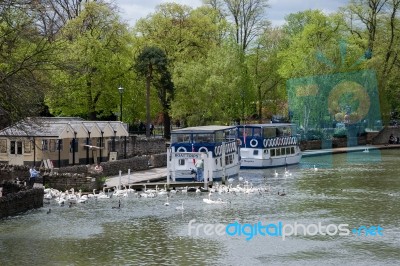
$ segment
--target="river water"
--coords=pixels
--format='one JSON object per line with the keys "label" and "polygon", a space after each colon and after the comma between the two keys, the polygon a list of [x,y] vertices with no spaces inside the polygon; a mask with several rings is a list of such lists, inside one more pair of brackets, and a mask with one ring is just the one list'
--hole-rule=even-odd
{"label": "river water", "polygon": [[[18,216],[0,220],[0,265],[216,265],[380,265],[398,265],[400,261],[400,203],[400,158],[398,150],[372,151],[304,158],[300,164],[289,168],[286,177],[284,168],[242,171],[241,175],[247,183],[262,190],[252,193],[213,193],[211,199],[221,198],[226,204],[205,204],[202,198],[208,198],[208,193],[173,194],[169,200],[170,206],[164,206],[166,195],[150,198],[139,198],[131,194],[127,197],[98,200],[90,199],[87,203],[61,207],[53,200],[43,208],[31,211]],[[310,234],[315,232],[311,224],[331,225],[329,234],[305,235],[301,233],[288,237],[255,234],[250,241],[246,235],[232,235],[214,230],[218,224],[257,224],[259,220],[263,224],[305,225],[310,227]],[[335,234],[335,227],[346,223],[350,233],[346,235]],[[364,226],[377,235],[366,235],[366,229],[354,232],[350,230]],[[121,202],[121,209],[112,209],[112,205],[117,207],[119,198]],[[176,210],[183,200],[184,211]],[[208,231],[204,231],[205,224],[211,224]],[[237,180],[231,185],[244,184]],[[287,196],[277,196],[284,191]],[[187,225],[193,219],[191,228]],[[278,176],[273,173],[276,169]]]}

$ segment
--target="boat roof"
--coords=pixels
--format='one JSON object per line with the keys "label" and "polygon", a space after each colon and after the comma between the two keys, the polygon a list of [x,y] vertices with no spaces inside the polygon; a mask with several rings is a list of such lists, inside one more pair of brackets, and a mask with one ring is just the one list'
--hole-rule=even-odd
{"label": "boat roof", "polygon": [[273,127],[271,128],[281,127],[296,126],[296,124],[294,123],[266,123],[264,124],[251,124],[239,125],[236,127],[242,127],[240,128],[247,127]]}
{"label": "boat roof", "polygon": [[207,126],[202,126],[190,127],[179,129],[174,130],[170,133],[175,134],[193,134],[209,133],[213,133],[217,131],[222,131],[236,128],[236,126],[228,126],[214,125],[211,125]]}

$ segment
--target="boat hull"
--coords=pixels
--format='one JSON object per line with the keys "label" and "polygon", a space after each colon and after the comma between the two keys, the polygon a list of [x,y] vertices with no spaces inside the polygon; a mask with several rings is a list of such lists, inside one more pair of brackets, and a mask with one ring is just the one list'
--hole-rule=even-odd
{"label": "boat hull", "polygon": [[294,165],[299,163],[301,159],[302,155],[298,153],[298,155],[289,156],[285,157],[279,157],[266,159],[248,158],[242,158],[240,168],[243,169],[256,169],[269,168],[285,166],[290,165]]}
{"label": "boat hull", "polygon": [[[225,170],[221,169],[217,169],[212,171],[212,180],[209,181],[219,182],[224,181],[230,178],[233,178],[238,177],[240,168],[239,164],[230,167],[226,167],[226,169]],[[186,182],[197,181],[194,173],[190,170],[175,170],[175,171],[172,175],[172,180],[176,181],[177,182]]]}

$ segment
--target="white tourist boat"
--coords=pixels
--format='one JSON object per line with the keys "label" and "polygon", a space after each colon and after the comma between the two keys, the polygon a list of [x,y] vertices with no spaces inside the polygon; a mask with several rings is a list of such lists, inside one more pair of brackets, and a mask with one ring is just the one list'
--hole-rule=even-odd
{"label": "white tourist boat", "polygon": [[239,149],[237,141],[237,131],[235,126],[226,126],[213,125],[207,126],[190,127],[171,131],[171,143],[168,152],[168,158],[167,162],[168,172],[172,181],[194,181],[196,176],[196,160],[204,160],[204,177],[208,177],[208,182],[217,181],[225,182],[227,179],[238,176],[240,168],[239,157]]}
{"label": "white tourist boat", "polygon": [[297,164],[300,162],[302,156],[295,130],[296,128],[295,124],[283,123],[272,123],[270,124],[250,124],[237,126],[239,143],[240,144],[241,166],[242,169],[251,168],[263,168],[276,167]]}

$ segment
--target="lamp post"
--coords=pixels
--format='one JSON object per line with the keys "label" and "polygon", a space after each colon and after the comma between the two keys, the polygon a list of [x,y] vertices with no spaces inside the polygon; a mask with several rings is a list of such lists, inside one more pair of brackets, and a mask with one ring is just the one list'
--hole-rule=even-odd
{"label": "lamp post", "polygon": [[118,90],[120,94],[120,120],[122,123],[122,96],[124,92],[124,88],[120,86],[118,89]]}

